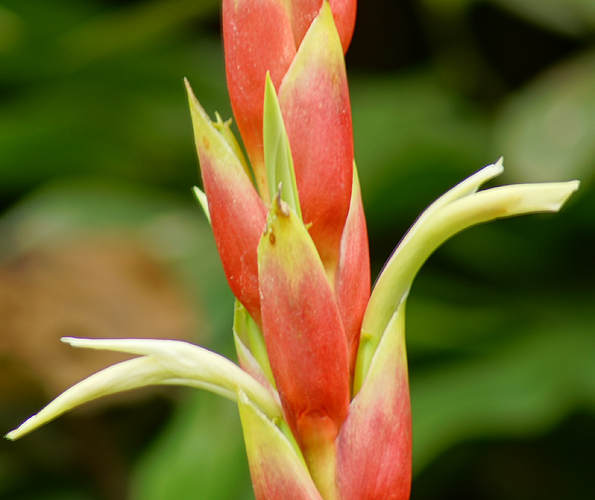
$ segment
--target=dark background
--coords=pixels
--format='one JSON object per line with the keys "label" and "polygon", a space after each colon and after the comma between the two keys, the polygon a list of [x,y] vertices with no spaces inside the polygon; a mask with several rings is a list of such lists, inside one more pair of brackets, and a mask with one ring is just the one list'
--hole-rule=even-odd
{"label": "dark background", "polygon": [[[594,499],[595,397],[595,265],[595,201],[592,182],[595,163],[595,3],[565,0],[361,0],[355,34],[347,59],[352,99],[356,154],[368,219],[374,276],[417,215],[439,195],[470,174],[504,155],[506,171],[499,183],[581,179],[582,188],[558,215],[533,215],[474,228],[449,241],[422,269],[409,299],[408,342],[414,422],[414,500]],[[0,303],[0,432],[7,432],[66,387],[114,359],[80,355],[57,341],[61,335],[184,337],[233,357],[231,331],[232,299],[222,274],[209,229],[189,190],[199,179],[182,79],[187,76],[206,111],[230,117],[219,28],[219,0],[0,0]],[[252,498],[236,406],[208,394],[180,389],[143,391],[88,406],[15,443],[0,442],[0,499],[112,500],[116,499],[163,500]]]}

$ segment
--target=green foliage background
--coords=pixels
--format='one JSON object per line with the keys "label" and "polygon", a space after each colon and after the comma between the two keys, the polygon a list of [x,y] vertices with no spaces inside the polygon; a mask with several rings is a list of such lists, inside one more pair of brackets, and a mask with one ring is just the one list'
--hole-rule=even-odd
{"label": "green foliage background", "polygon": [[[592,499],[595,438],[595,244],[595,200],[592,183],[595,160],[595,2],[585,0],[362,0],[353,44],[348,59],[357,157],[369,227],[374,273],[378,273],[396,243],[423,208],[457,182],[503,154],[507,171],[501,183],[580,179],[583,187],[560,214],[501,221],[469,230],[446,244],[428,263],[416,281],[409,303],[408,340],[414,421],[414,500],[473,500]],[[49,239],[83,228],[121,226],[140,232],[161,214],[175,214],[177,233],[162,227],[152,243],[178,242],[178,251],[165,259],[194,297],[210,335],[204,342],[200,325],[195,335],[204,344],[230,356],[232,303],[205,220],[191,198],[190,187],[199,182],[182,77],[187,76],[206,110],[230,117],[219,28],[219,0],[0,0],[0,150],[1,258],[6,261],[19,251],[14,239],[17,229],[32,224]],[[88,466],[70,424],[57,422],[18,443],[0,443],[0,498],[80,500],[103,499],[165,500],[252,498],[235,405],[191,390],[101,411],[101,427],[115,446],[104,456],[104,465]],[[19,405],[9,398],[0,401],[1,432],[7,431],[44,403],[42,397]]]}

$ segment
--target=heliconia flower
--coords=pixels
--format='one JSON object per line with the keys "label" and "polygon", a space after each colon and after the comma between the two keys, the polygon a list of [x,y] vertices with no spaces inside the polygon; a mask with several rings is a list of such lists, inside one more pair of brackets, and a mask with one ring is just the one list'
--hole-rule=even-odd
{"label": "heliconia flower", "polygon": [[[252,0],[223,0],[223,27],[226,69],[231,101],[238,126],[254,168],[256,180],[262,194],[266,196],[266,179],[264,163],[262,132],[264,81],[265,74],[269,72],[275,87],[279,87],[299,48],[306,33],[323,4],[322,0],[263,0],[256,2]],[[343,51],[347,51],[354,28],[356,9],[356,0],[333,0],[330,4],[337,27]]]}
{"label": "heliconia flower", "polygon": [[250,463],[255,495],[257,499],[277,499],[281,498],[295,500],[323,500],[311,477],[303,458],[287,438],[274,423],[255,406],[244,393],[240,393],[238,405],[241,420],[245,433],[245,444]]}
{"label": "heliconia flower", "polygon": [[273,202],[259,247],[259,268],[263,275],[263,316],[264,338],[258,325],[238,306],[234,328],[241,349],[238,356],[250,358],[259,375],[251,375],[219,355],[181,341],[63,339],[76,347],[117,350],[142,356],[111,366],[72,387],[6,437],[16,439],[82,403],[112,393],[155,384],[181,384],[206,389],[238,402],[257,499],[293,498],[298,499],[407,500],[411,481],[411,422],[404,335],[405,302],[413,280],[422,263],[446,240],[468,227],[494,219],[536,212],[557,212],[578,186],[578,181],[504,186],[477,192],[479,186],[503,171],[501,161],[481,170],[438,199],[419,218],[395,250],[376,283],[365,313],[353,383],[348,381],[347,340],[337,333],[343,333],[336,304],[308,233],[295,214],[278,196]]}
{"label": "heliconia flower", "polygon": [[65,391],[41,411],[26,421],[17,429],[5,435],[12,440],[17,439],[75,407],[93,399],[131,389],[153,385],[185,385],[205,389],[233,400],[237,400],[238,391],[242,391],[268,418],[274,419],[282,415],[277,399],[251,376],[224,357],[200,347],[182,341],[151,339],[81,339],[65,337],[63,341],[75,347],[108,350],[136,354],[142,356],[113,365],[87,378]]}
{"label": "heliconia flower", "polygon": [[288,423],[298,442],[313,475],[320,473],[326,477],[315,477],[316,483],[326,489],[334,487],[335,440],[347,414],[350,399],[348,347],[337,303],[319,255],[304,225],[286,203],[277,196],[271,205],[267,225],[258,248],[260,285],[262,301],[263,331],[271,366]]}
{"label": "heliconia flower", "polygon": [[[280,105],[289,138],[304,219],[328,271],[333,273],[338,263],[340,241],[351,198],[353,147],[351,114],[343,54],[347,47],[353,31],[356,2],[352,0],[338,0],[330,3],[320,0],[223,0],[223,31],[228,85],[234,114],[251,162],[260,195],[266,201],[270,200],[264,157],[263,124],[263,97],[265,89],[265,77],[268,72],[278,93]],[[335,28],[334,18],[341,20]]]}
{"label": "heliconia flower", "polygon": [[377,353],[372,362],[363,386],[351,402],[348,417],[342,428],[337,440],[337,478],[341,500],[382,499],[404,500],[408,498],[411,484],[411,416],[405,346],[405,304],[401,303],[384,332]]}
{"label": "heliconia flower", "polygon": [[[232,291],[260,326],[260,308],[256,248],[265,221],[266,207],[282,180],[284,190],[289,188],[285,178],[269,179],[276,168],[272,161],[263,162],[266,156],[276,158],[279,148],[286,150],[291,161],[290,171],[299,194],[298,212],[310,232],[330,280],[340,285],[347,282],[337,274],[340,264],[342,275],[350,274],[348,287],[362,291],[362,297],[369,292],[369,258],[367,253],[367,233],[358,192],[351,194],[354,181],[352,124],[342,42],[352,36],[355,1],[319,2],[317,9],[313,10],[314,2],[293,2],[290,8],[281,0],[223,2],[223,20],[228,80],[233,103],[236,95],[244,105],[234,105],[234,112],[248,152],[256,181],[254,189],[244,158],[230,130],[219,120],[212,124],[187,85],[198,154],[201,165],[207,209],[225,272]],[[274,37],[284,22],[287,27],[293,49],[287,65],[279,75],[277,48],[282,42]],[[359,307],[341,305],[342,312],[349,315],[349,333],[355,352],[358,331],[366,302],[359,301]],[[294,19],[313,19],[298,45],[294,40],[290,25]],[[258,132],[258,154],[252,152],[251,133],[243,130],[243,121],[249,121]],[[283,21],[274,22],[275,17],[265,17],[275,29],[263,31],[265,24],[256,14],[267,11],[282,15]],[[346,225],[352,199],[359,212],[352,215],[353,221]],[[334,17],[343,18],[342,33],[337,32]],[[266,37],[272,37],[260,53],[257,64],[254,59]],[[254,90],[245,79],[258,80],[258,88]],[[349,242],[341,243],[344,231],[350,231]],[[268,121],[263,120],[268,108],[270,112]],[[270,134],[271,130],[282,130],[281,134]],[[356,259],[350,252],[359,252]]]}
{"label": "heliconia flower", "polygon": [[205,191],[194,190],[211,223],[225,273],[236,299],[233,332],[240,367],[211,351],[179,341],[63,339],[76,347],[116,350],[140,355],[97,373],[66,391],[7,437],[18,438],[85,401],[124,390],[158,384],[183,384],[212,391],[238,403],[256,500],[408,500],[411,483],[411,415],[405,341],[405,309],[412,282],[423,263],[445,241],[466,228],[498,218],[537,212],[557,212],[578,186],[578,181],[505,186],[478,191],[482,184],[502,173],[502,162],[487,166],[447,192],[425,210],[396,248],[371,290],[368,242],[359,181],[353,157],[349,103],[343,58],[353,27],[355,0],[223,0],[223,21],[228,80],[233,107],[255,179],[228,124],[218,118],[212,123],[187,85],[195,137]]}
{"label": "heliconia flower", "polygon": [[256,322],[260,321],[260,300],[258,286],[256,248],[266,219],[266,208],[252,184],[236,151],[212,123],[196,99],[187,83],[188,92],[196,145],[201,164],[203,181],[208,205],[208,213],[228,282],[234,294],[248,310]]}
{"label": "heliconia flower", "polygon": [[369,298],[371,285],[370,276],[370,262],[367,232],[359,181],[357,170],[354,164],[353,171],[353,180],[352,197],[349,211],[341,241],[339,263],[335,279],[335,292],[347,340],[349,355],[350,374],[353,375],[356,357],[359,345],[361,324]]}

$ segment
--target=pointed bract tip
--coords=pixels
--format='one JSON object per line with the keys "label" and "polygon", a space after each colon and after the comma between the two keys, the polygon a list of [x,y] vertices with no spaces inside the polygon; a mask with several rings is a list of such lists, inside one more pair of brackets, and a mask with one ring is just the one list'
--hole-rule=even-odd
{"label": "pointed bract tip", "polygon": [[5,435],[4,434],[4,438],[10,441],[14,441],[18,439],[19,437],[17,431],[19,429],[14,429],[16,430],[11,431]]}
{"label": "pointed bract tip", "polygon": [[191,86],[187,78],[184,78],[184,83],[189,100],[192,103],[196,101],[197,103],[197,100],[195,96]]}
{"label": "pointed bract tip", "polygon": [[489,166],[491,167],[491,168],[494,172],[494,178],[504,172],[503,157],[500,157],[497,161],[497,162]]}

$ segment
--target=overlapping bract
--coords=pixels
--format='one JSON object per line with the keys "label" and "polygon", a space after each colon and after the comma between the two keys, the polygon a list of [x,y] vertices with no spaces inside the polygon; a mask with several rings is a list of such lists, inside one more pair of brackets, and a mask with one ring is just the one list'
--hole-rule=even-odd
{"label": "overlapping bract", "polygon": [[[279,199],[271,204],[266,233],[257,249],[253,243],[255,230],[251,224],[256,210],[247,215],[242,201],[223,207],[211,202],[210,183],[217,176],[205,173],[212,165],[197,145],[214,233],[230,285],[262,331],[274,380],[280,395],[287,421],[312,469],[334,466],[334,443],[347,412],[361,322],[370,291],[370,280],[367,235],[358,179],[354,167],[351,115],[344,60],[344,53],[352,36],[356,4],[352,1],[325,2],[319,1],[223,1],[223,24],[228,84],[234,113],[252,166],[258,195],[248,189],[241,193],[269,204],[277,186],[270,186],[271,156],[267,156],[267,124],[264,120],[266,79],[269,74],[282,117],[283,131],[287,136],[298,195],[301,220]],[[237,261],[225,262],[226,247],[237,253],[239,245],[247,266],[239,270]],[[196,139],[200,145],[202,131],[210,125],[199,108],[193,114],[201,119]],[[239,240],[233,226],[250,227],[251,237]],[[250,285],[259,281],[258,296]],[[226,187],[237,196],[238,191],[227,182]],[[239,158],[233,171],[242,172]]]}
{"label": "overlapping bract", "polygon": [[[257,277],[235,281],[228,271],[231,286],[258,281],[260,310],[253,311],[245,289],[236,294],[258,324],[267,353],[258,364],[246,343],[238,342],[242,366],[258,377],[270,367],[269,381],[277,388],[291,434],[313,480],[324,498],[405,499],[409,494],[411,466],[411,425],[404,338],[405,299],[411,282],[422,262],[443,240],[429,241],[411,254],[411,245],[402,245],[401,259],[392,259],[377,287],[365,317],[370,295],[368,246],[358,176],[354,165],[351,120],[343,55],[352,34],[355,2],[256,0],[223,0],[223,23],[228,85],[236,120],[250,159],[259,198],[270,211],[256,252],[252,238],[239,242],[231,231],[218,233],[214,223],[215,236],[223,258],[225,246],[244,245],[247,259],[257,259]],[[272,185],[275,157],[286,155],[270,149],[270,128],[288,136],[290,161],[279,160],[293,170],[285,178],[297,182],[297,201],[292,190],[285,191],[292,201],[274,195],[278,186]],[[462,198],[502,168],[496,165],[452,191]],[[245,224],[240,213],[231,218],[221,209],[227,227]],[[259,475],[268,472],[277,479],[275,460],[270,460],[270,469],[258,461]],[[283,123],[274,125],[266,105],[279,108]],[[205,189],[209,190],[203,170],[211,166],[201,159]],[[464,228],[482,220],[464,221],[458,223]],[[217,214],[209,202],[210,217],[217,218]],[[400,265],[409,270],[406,274],[395,271]],[[226,268],[233,269],[235,264],[223,261]],[[430,224],[431,235],[440,231]],[[235,170],[241,171],[239,159]]]}
{"label": "overlapping bract", "polygon": [[196,346],[168,341],[111,341],[69,340],[74,346],[122,350],[143,356],[117,365],[76,385],[7,437],[15,439],[82,402],[106,393],[153,384],[184,384],[207,389],[238,402],[256,500],[408,500],[411,480],[411,417],[405,345],[405,306],[411,283],[424,261],[444,241],[467,227],[497,218],[542,211],[557,211],[578,186],[578,182],[509,186],[477,192],[482,184],[502,172],[501,162],[486,167],[445,194],[426,210],[399,244],[370,294],[369,249],[359,181],[354,161],[351,117],[344,58],[352,34],[356,3],[352,0],[223,0],[223,26],[228,84],[235,117],[250,161],[251,171],[227,123],[211,121],[187,85],[193,125],[205,192],[196,191],[211,223],[228,282],[237,299],[233,331],[241,369],[221,357]]}
{"label": "overlapping bract", "polygon": [[[288,77],[288,73],[296,73],[289,69],[301,50],[300,58],[316,56],[312,49],[323,58],[338,56],[327,50],[319,51],[320,46],[312,47],[310,42],[303,46],[303,41],[314,20],[318,15],[323,2],[319,0],[269,0],[247,1],[223,0],[223,31],[227,80],[234,115],[254,170],[257,185],[262,193],[267,193],[263,149],[263,100],[266,72],[270,73],[275,87],[279,90],[285,78],[294,79],[296,75]],[[348,48],[354,28],[356,8],[356,0],[334,0],[330,3],[343,53]],[[308,92],[300,92],[304,98],[326,97],[323,89],[317,89],[318,84],[313,77],[301,82],[308,88]],[[296,127],[308,127],[307,123],[300,124],[301,118],[285,116],[288,122],[293,121]],[[323,74],[328,74],[323,64],[319,68]],[[331,107],[323,107],[324,111],[331,112]],[[307,110],[302,112],[316,113],[315,109]],[[328,130],[331,134],[339,132]],[[305,97],[312,91],[311,97]]]}
{"label": "overlapping bract", "polygon": [[[332,13],[321,0],[298,1],[270,0],[248,1],[223,0],[223,29],[227,79],[233,111],[251,163],[259,193],[265,202],[270,202],[264,158],[263,123],[263,99],[265,88],[265,77],[268,72],[277,91],[280,105],[290,142],[303,216],[325,265],[333,273],[338,261],[340,239],[349,208],[352,182],[353,147],[351,115],[343,53],[351,37],[355,18],[355,0],[331,2]],[[338,32],[332,16],[341,20]]]}

